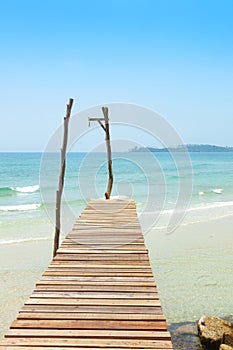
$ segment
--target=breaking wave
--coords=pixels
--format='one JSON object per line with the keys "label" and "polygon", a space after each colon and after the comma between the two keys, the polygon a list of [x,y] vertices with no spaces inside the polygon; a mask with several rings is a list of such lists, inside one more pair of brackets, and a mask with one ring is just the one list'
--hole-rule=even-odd
{"label": "breaking wave", "polygon": [[16,205],[0,206],[0,211],[6,211],[4,212],[15,211],[28,211],[35,210],[41,207],[41,204],[35,203],[37,204],[30,204]]}
{"label": "breaking wave", "polygon": [[39,189],[39,185],[31,185],[33,186],[15,187],[1,187],[0,190],[0,197],[13,196],[18,194],[16,193],[33,193],[38,191]]}

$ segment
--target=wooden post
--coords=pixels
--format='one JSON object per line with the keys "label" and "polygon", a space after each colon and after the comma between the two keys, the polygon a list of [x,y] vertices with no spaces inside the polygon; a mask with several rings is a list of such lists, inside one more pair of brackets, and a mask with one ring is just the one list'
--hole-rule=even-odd
{"label": "wooden post", "polygon": [[59,180],[58,188],[56,192],[56,222],[54,239],[53,258],[56,254],[56,252],[59,247],[60,229],[61,224],[60,223],[60,218],[61,200],[64,184],[64,180],[66,164],[66,151],[68,139],[68,129],[70,116],[73,103],[73,99],[71,97],[67,105],[66,114],[64,118],[64,127],[63,142],[61,150],[61,166]]}
{"label": "wooden post", "polygon": [[[110,199],[111,192],[113,183],[112,161],[111,151],[110,136],[109,127],[108,108],[106,107],[102,107],[102,111],[104,115],[104,118],[88,118],[90,124],[91,121],[97,121],[102,128],[105,132],[106,136],[105,138],[107,151],[108,163],[108,169],[109,175],[107,191],[105,193],[105,197],[106,199]],[[106,122],[105,123],[105,125],[102,124],[102,121]]]}
{"label": "wooden post", "polygon": [[106,139],[105,137],[106,143],[107,152],[108,162],[108,167],[109,177],[107,190],[105,193],[105,195],[106,199],[110,199],[111,192],[113,183],[112,161],[111,151],[110,136],[109,127],[108,108],[106,107],[102,107],[102,111],[104,115],[105,125]]}

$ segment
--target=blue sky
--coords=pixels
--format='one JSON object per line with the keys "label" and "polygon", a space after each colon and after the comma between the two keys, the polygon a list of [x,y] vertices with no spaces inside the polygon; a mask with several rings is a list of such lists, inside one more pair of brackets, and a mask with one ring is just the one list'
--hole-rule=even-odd
{"label": "blue sky", "polygon": [[42,151],[54,131],[61,123],[68,98],[72,96],[75,100],[74,112],[99,104],[114,102],[134,103],[156,110],[172,124],[186,143],[208,143],[222,145],[233,145],[233,1],[151,0],[107,0],[90,1],[68,0],[33,0],[10,0],[0,2],[0,112],[1,118],[0,141],[0,151]]}

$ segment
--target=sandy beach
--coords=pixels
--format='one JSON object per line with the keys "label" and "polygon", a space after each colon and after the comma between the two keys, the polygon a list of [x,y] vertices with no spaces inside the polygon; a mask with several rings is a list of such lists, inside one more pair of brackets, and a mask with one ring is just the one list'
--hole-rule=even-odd
{"label": "sandy beach", "polygon": [[[153,230],[144,237],[150,252],[150,259],[158,287],[163,308],[169,325],[186,322],[196,322],[203,314],[216,315],[222,317],[231,316],[233,307],[232,294],[233,276],[232,272],[233,250],[233,237],[232,233],[233,215],[226,218],[182,226],[170,235],[158,230]],[[20,308],[31,293],[35,284],[51,260],[52,254],[52,240],[47,241],[2,245],[0,247],[1,280],[3,281],[0,293],[1,337],[15,318]]]}
{"label": "sandy beach", "polygon": [[0,337],[2,337],[12,322],[16,317],[20,308],[29,296],[34,288],[36,282],[41,276],[44,270],[49,263],[52,257],[52,240],[35,242],[29,242],[17,244],[0,245],[0,264],[1,268],[0,275],[1,280],[0,297],[0,316],[1,314],[0,323]]}
{"label": "sandy beach", "polygon": [[232,271],[233,251],[233,236],[232,232],[233,216],[229,216],[220,219],[182,226],[170,235],[153,231],[146,236],[146,243],[149,248],[151,261],[155,275],[161,298],[164,311],[167,317],[168,323],[194,321],[198,320],[203,314],[216,315],[220,317],[232,316],[233,303],[232,296],[233,275]]}

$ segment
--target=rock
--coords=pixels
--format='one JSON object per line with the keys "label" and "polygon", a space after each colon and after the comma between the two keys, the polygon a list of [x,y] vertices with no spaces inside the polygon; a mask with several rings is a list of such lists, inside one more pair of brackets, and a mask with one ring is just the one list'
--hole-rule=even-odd
{"label": "rock", "polygon": [[182,335],[186,334],[193,335],[197,336],[197,331],[196,324],[194,323],[190,323],[186,322],[188,323],[178,324],[177,325],[175,329],[173,330],[176,335]]}
{"label": "rock", "polygon": [[223,340],[223,344],[225,344],[229,346],[233,349],[233,334],[224,334]]}
{"label": "rock", "polygon": [[230,346],[225,344],[221,344],[219,350],[232,350],[233,348]]}
{"label": "rock", "polygon": [[221,344],[226,342],[228,338],[233,336],[233,325],[230,323],[217,317],[205,316],[204,316],[199,320],[198,325],[198,333],[200,340],[201,344],[205,346],[206,349],[219,349],[219,348]]}
{"label": "rock", "polygon": [[169,331],[171,332],[173,348],[175,349],[184,350],[197,350],[199,341],[197,332],[197,328],[196,323],[187,322],[185,322],[180,323],[174,323],[169,326]]}

